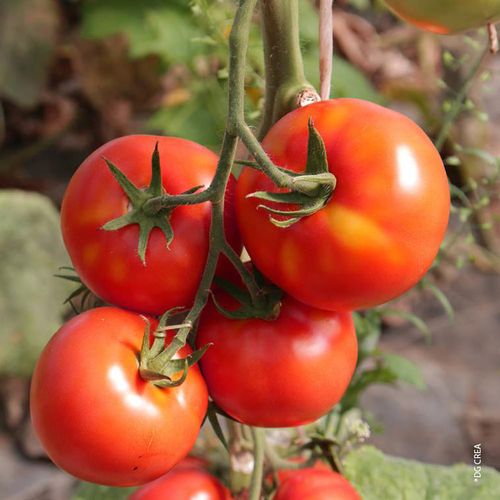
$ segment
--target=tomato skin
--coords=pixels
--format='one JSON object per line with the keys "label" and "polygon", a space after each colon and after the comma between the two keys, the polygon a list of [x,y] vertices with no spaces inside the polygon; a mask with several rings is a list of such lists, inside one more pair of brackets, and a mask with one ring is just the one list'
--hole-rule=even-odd
{"label": "tomato skin", "polygon": [[488,24],[497,22],[500,18],[500,0],[385,0],[385,1],[391,10],[406,21],[426,30],[440,34],[453,34],[484,26]]}
{"label": "tomato skin", "polygon": [[194,468],[188,468],[178,467],[164,476],[149,484],[142,487],[134,492],[129,498],[129,500],[171,500],[193,500],[198,498],[201,500],[232,500],[229,491],[216,478],[206,471]]}
{"label": "tomato skin", "polygon": [[[288,469],[281,469],[276,472],[276,477],[278,485],[282,484],[285,481],[289,478],[295,475],[301,469],[292,468]],[[310,469],[327,471],[331,471],[331,467],[322,461],[318,460],[313,465]],[[294,457],[287,460],[293,463],[305,463],[306,460],[302,457]],[[269,474],[266,480],[268,484],[273,485],[273,474]]]}
{"label": "tomato skin", "polygon": [[[221,315],[211,302],[201,314],[196,343],[200,346],[213,343],[200,361],[202,372],[213,400],[232,417],[246,424],[261,427],[288,427],[301,425],[314,421],[329,411],[342,397],[352,376],[357,358],[357,342],[351,314],[346,312],[331,312],[314,309],[285,295],[282,302],[281,313],[276,321],[267,321],[259,319],[233,320]],[[217,300],[226,308],[235,308],[236,302],[226,294],[216,293]]]}
{"label": "tomato skin", "polygon": [[236,212],[243,242],[254,263],[265,276],[296,299],[315,307],[330,310],[352,310],[371,307],[388,301],[402,294],[418,282],[433,262],[445,232],[449,216],[450,200],[448,182],[441,158],[429,139],[417,125],[399,113],[365,101],[354,99],[337,99],[316,103],[291,112],[275,124],[263,141],[263,147],[277,165],[299,173],[305,169],[307,155],[308,121],[311,116],[325,143],[330,171],[337,177],[337,187],[324,209],[283,230],[273,225],[266,210],[256,208],[262,201],[245,197],[256,191],[278,191],[275,185],[259,172],[246,167],[238,180],[236,194]]}
{"label": "tomato skin", "polygon": [[[36,434],[53,462],[68,473],[86,481],[115,486],[131,486],[147,483],[166,473],[188,454],[195,442],[208,404],[207,388],[197,366],[190,368],[187,378],[181,386],[169,389],[160,389],[143,380],[139,375],[137,356],[140,350],[146,322],[137,314],[115,308],[104,307],[87,311],[67,322],[53,337],[42,352],[35,370],[31,387],[31,416]],[[188,346],[179,351],[183,357],[193,352]],[[155,328],[157,321],[151,318],[151,327]]]}
{"label": "tomato skin", "polygon": [[[177,138],[140,135],[131,135],[110,141],[91,154],[76,171],[68,186],[61,209],[61,223],[63,238],[76,271],[92,292],[107,302],[128,309],[158,316],[174,306],[191,306],[200,281],[208,254],[211,213],[210,203],[178,207],[172,213],[170,219],[174,233],[174,238],[168,250],[164,234],[157,227],[151,232],[146,253],[146,267],[140,259],[137,252],[139,228],[134,224],[115,231],[100,230],[104,224],[127,213],[129,200],[103,160],[102,155],[119,167],[137,187],[148,186],[151,178],[151,159],[157,140],[159,149],[164,189],[171,194],[178,194],[198,185],[209,186],[216,169],[218,157],[207,149],[193,142]],[[225,227],[228,240],[237,250],[241,248],[233,207],[235,181],[233,177],[228,185]]]}
{"label": "tomato skin", "polygon": [[321,470],[313,468],[298,470],[291,476],[284,481],[278,489],[272,500],[361,500],[353,486],[342,476],[336,472]]}

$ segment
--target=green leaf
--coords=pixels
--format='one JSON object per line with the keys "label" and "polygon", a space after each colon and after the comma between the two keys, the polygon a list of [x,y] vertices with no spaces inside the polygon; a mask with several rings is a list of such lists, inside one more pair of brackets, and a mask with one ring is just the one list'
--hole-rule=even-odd
{"label": "green leaf", "polygon": [[4,97],[23,107],[31,107],[37,104],[40,98],[52,59],[55,46],[59,22],[58,4],[53,0],[17,0],[13,1],[3,0],[0,4],[0,96]]}
{"label": "green leaf", "polygon": [[423,288],[427,289],[431,291],[442,306],[444,310],[453,324],[455,320],[455,313],[453,307],[444,293],[434,284],[425,279],[421,281]]}
{"label": "green leaf", "polygon": [[415,326],[429,339],[431,335],[431,333],[426,323],[420,318],[414,314],[406,311],[395,310],[389,309],[377,309],[377,312],[381,315],[392,315],[401,317],[407,320]]}
{"label": "green leaf", "polygon": [[379,362],[379,364],[375,368],[361,372],[357,376],[355,375],[341,401],[342,410],[346,411],[357,406],[359,398],[364,391],[371,385],[376,383],[393,384],[397,381],[397,377],[393,371]]}
{"label": "green leaf", "polygon": [[422,372],[419,367],[409,360],[396,354],[388,353],[380,353],[381,358],[383,359],[387,368],[393,372],[398,381],[403,381],[421,390],[425,390],[426,386]]}
{"label": "green leaf", "polygon": [[372,446],[364,446],[351,452],[346,456],[344,464],[344,473],[346,477],[354,486],[363,500],[491,500],[500,498],[500,474],[492,468],[482,466],[481,477],[475,484],[473,467],[462,464],[454,465],[450,467],[422,463],[415,461],[397,458],[386,455]]}
{"label": "green leaf", "polygon": [[131,57],[138,58],[153,54],[158,54],[165,63],[185,62],[191,60],[205,49],[204,45],[191,41],[195,38],[203,37],[203,32],[195,25],[188,2],[181,3],[169,1],[147,0],[90,0],[83,4],[83,17],[82,26],[83,36],[90,38],[101,38],[120,33],[125,34],[129,40]]}
{"label": "green leaf", "polygon": [[136,488],[122,488],[105,486],[84,482],[80,482],[71,500],[122,500],[128,497]]}

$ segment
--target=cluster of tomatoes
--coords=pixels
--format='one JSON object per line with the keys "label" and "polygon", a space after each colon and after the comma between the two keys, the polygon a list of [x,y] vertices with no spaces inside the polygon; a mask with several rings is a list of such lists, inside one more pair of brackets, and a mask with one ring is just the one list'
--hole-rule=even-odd
{"label": "cluster of tomatoes", "polygon": [[[108,485],[127,486],[148,483],[167,473],[186,456],[194,444],[207,409],[209,395],[225,413],[244,424],[262,427],[292,427],[315,421],[334,407],[347,389],[357,361],[357,344],[351,311],[380,304],[405,292],[423,276],[435,257],[446,228],[450,203],[447,179],[440,156],[426,135],[408,117],[361,100],[341,99],[317,103],[292,112],[278,122],[263,141],[263,148],[277,166],[297,174],[305,170],[308,153],[308,124],[311,118],[324,143],[329,168],[338,181],[335,190],[323,209],[286,228],[274,224],[252,193],[281,191],[260,171],[248,168],[227,186],[224,223],[227,240],[237,251],[241,250],[240,236],[254,264],[267,279],[282,290],[278,317],[236,319],[223,315],[221,307],[231,311],[238,307],[237,299],[219,288],[202,313],[197,328],[196,347],[210,346],[197,365],[191,366],[177,387],[161,388],[139,370],[144,332],[158,330],[157,316],[174,307],[192,306],[209,251],[211,204],[184,205],[160,214],[170,225],[174,238],[168,243],[169,226],[152,228],[142,260],[138,253],[138,240],[149,214],[136,223],[141,204],[152,196],[151,156],[157,142],[161,165],[161,191],[176,195],[211,183],[219,158],[198,144],[170,137],[130,136],[117,139],[101,147],[83,162],[70,182],[62,206],[62,234],[77,274],[94,294],[114,306],[91,309],[70,320],[54,335],[39,359],[32,382],[31,407],[34,430],[53,461],[64,470],[84,480]],[[295,500],[314,483],[327,491],[350,491],[344,498],[358,498],[348,483],[331,471],[292,473],[281,485],[274,499]],[[187,471],[177,469],[133,498],[149,499],[162,484],[176,484]],[[223,488],[202,470],[193,473],[220,493],[209,498],[226,498]],[[123,227],[110,231],[102,229],[110,220],[125,220]],[[119,184],[105,162],[118,165],[123,177]],[[221,260],[216,274],[227,275],[229,262]],[[192,349],[185,345],[176,357],[190,357]],[[175,334],[166,332],[166,347]],[[274,213],[275,221],[287,217]]]}

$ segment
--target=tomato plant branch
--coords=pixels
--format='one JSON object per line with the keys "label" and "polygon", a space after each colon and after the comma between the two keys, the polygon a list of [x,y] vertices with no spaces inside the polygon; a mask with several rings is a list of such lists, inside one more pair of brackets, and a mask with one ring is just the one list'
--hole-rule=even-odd
{"label": "tomato plant branch", "polygon": [[314,88],[307,80],[304,74],[302,56],[300,49],[299,30],[298,0],[260,0],[261,18],[264,46],[266,80],[264,118],[259,134],[259,138],[263,137],[274,123],[286,114],[297,107],[321,100]]}
{"label": "tomato plant branch", "polygon": [[[223,142],[216,177],[218,177],[218,192],[216,192],[216,199],[212,201],[212,211],[210,233],[210,244],[209,251],[204,271],[193,305],[188,314],[185,320],[185,324],[195,324],[208,299],[210,287],[214,277],[216,267],[220,253],[229,247],[224,234],[224,196],[225,190],[230,174],[236,150],[237,142],[237,137],[226,132]],[[186,343],[191,327],[187,326],[180,329],[172,341],[179,348],[183,347]]]}
{"label": "tomato plant branch", "polygon": [[450,109],[443,120],[442,125],[435,143],[436,150],[441,151],[448,137],[450,129],[455,119],[460,113],[462,111],[464,102],[473,83],[476,75],[484,59],[489,52],[490,48],[488,43],[486,48],[481,52],[474,62],[469,72],[466,77],[460,90],[456,96]]}

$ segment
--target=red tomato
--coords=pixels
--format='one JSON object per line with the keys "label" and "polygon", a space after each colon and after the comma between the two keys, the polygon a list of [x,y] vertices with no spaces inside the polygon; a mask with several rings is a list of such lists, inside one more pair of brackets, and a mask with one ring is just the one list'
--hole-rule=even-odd
{"label": "red tomato", "polygon": [[500,0],[385,0],[389,7],[398,15],[407,21],[429,31],[440,34],[452,34],[484,26],[488,23],[496,23],[500,18]]}
{"label": "red tomato", "polygon": [[[331,312],[311,308],[285,295],[278,320],[268,321],[259,319],[235,320],[222,316],[211,301],[201,315],[196,341],[200,346],[213,343],[200,361],[202,371],[211,395],[216,404],[234,418],[246,424],[261,427],[287,427],[301,425],[314,421],[326,413],[340,400],[348,385],[354,370],[357,358],[357,342],[351,314],[344,312]],[[235,300],[226,294],[215,294],[223,307],[232,308],[236,306]]]}
{"label": "red tomato", "polygon": [[[207,388],[196,364],[191,368],[184,383],[177,388],[161,389],[143,380],[138,373],[138,359],[145,327],[145,320],[137,314],[114,308],[101,308],[88,311],[70,320],[53,337],[42,352],[34,373],[31,389],[31,416],[36,434],[53,462],[67,472],[83,480],[106,485],[127,486],[147,483],[166,473],[188,454],[195,442],[206,411],[208,400]],[[179,351],[182,357],[192,352],[188,346]],[[151,319],[151,327],[156,327],[156,320]]]}
{"label": "red tomato", "polygon": [[232,500],[229,491],[213,476],[207,472],[199,469],[181,467],[174,470],[153,482],[140,488],[129,497],[129,500]]}
{"label": "red tomato", "polygon": [[[153,315],[159,315],[176,306],[190,306],[196,293],[208,254],[211,213],[210,203],[178,207],[172,212],[170,220],[174,233],[174,238],[168,250],[165,236],[159,228],[154,228],[149,238],[145,267],[137,253],[139,225],[131,225],[115,231],[100,230],[104,224],[127,213],[129,200],[111,173],[102,156],[115,163],[137,187],[148,186],[151,178],[151,160],[155,145],[158,140],[162,172],[163,187],[169,194],[177,194],[199,185],[209,186],[216,169],[218,157],[207,149],[195,143],[177,138],[140,135],[131,135],[108,142],[89,156],[82,164],[71,179],[63,201],[61,213],[62,234],[75,269],[82,280],[95,294],[111,304]],[[234,177],[228,184],[225,227],[228,240],[237,250],[241,250],[233,207]]]}
{"label": "red tomato", "polygon": [[302,469],[284,481],[277,491],[272,500],[361,500],[353,486],[342,476],[336,472],[314,469]]}
{"label": "red tomato", "polygon": [[[289,478],[297,474],[301,469],[295,469],[291,468],[289,469],[281,469],[276,472],[277,479],[279,485],[285,481]],[[318,470],[327,471],[331,472],[331,467],[324,462],[320,461],[316,461],[310,469]],[[299,463],[304,463],[306,459],[300,457],[288,459],[290,462]],[[268,482],[272,484],[273,479],[271,474],[267,478]]]}
{"label": "red tomato", "polygon": [[269,221],[269,212],[256,207],[263,201],[244,197],[256,191],[278,191],[275,185],[261,173],[246,167],[238,181],[236,195],[237,215],[243,242],[253,261],[264,275],[294,298],[312,306],[329,310],[351,310],[371,307],[388,301],[402,294],[418,282],[433,262],[446,229],[450,205],[448,182],[441,158],[429,139],[417,125],[399,113],[368,102],[354,99],[339,99],[316,103],[294,111],[275,124],[263,141],[263,147],[277,165],[296,172],[304,171],[306,163],[309,118],[313,117],[314,125],[324,140],[330,171],[337,177],[337,186],[331,198],[323,209],[285,229],[278,228]]}

